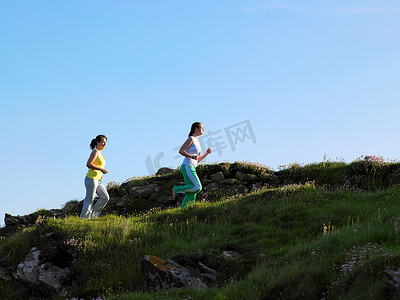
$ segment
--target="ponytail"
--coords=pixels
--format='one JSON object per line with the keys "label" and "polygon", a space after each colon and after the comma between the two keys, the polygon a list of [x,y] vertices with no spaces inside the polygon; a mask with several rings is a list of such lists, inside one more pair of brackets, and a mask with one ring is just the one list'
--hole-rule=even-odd
{"label": "ponytail", "polygon": [[196,128],[201,128],[199,127],[203,124],[200,122],[196,122],[191,125],[191,129],[189,134],[188,137],[192,136],[194,133]]}
{"label": "ponytail", "polygon": [[107,140],[107,137],[104,135],[99,135],[94,139],[92,140],[90,144],[90,148],[93,150],[96,148],[97,144],[97,142],[101,142],[101,139],[104,138]]}

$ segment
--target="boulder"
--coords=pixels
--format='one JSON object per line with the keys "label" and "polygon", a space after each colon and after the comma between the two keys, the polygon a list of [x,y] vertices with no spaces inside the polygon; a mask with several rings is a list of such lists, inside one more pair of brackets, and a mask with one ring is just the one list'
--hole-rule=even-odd
{"label": "boulder", "polygon": [[254,181],[258,179],[257,175],[252,174],[248,174],[242,173],[238,171],[236,174],[236,178],[240,181]]}
{"label": "boulder", "polygon": [[38,270],[39,263],[39,259],[40,251],[35,247],[33,247],[30,251],[26,257],[24,261],[19,264],[18,263],[17,270],[15,276],[17,278],[37,284],[39,283],[39,268]]}
{"label": "boulder", "polygon": [[257,191],[263,188],[263,187],[262,183],[256,182],[258,183],[255,183],[251,184],[251,191]]}
{"label": "boulder", "polygon": [[201,180],[202,185],[204,185],[204,186],[214,182],[213,180],[208,179],[205,179]]}
{"label": "boulder", "polygon": [[149,184],[147,185],[137,186],[133,187],[129,190],[129,194],[134,197],[139,198],[148,198],[152,196],[158,186],[157,184]]}
{"label": "boulder", "polygon": [[[125,203],[125,199],[123,198],[121,199],[120,199],[115,203],[116,207],[124,207]],[[108,204],[109,205],[112,203],[114,203],[110,201]]]}
{"label": "boulder", "polygon": [[218,182],[220,182],[224,180],[225,178],[222,172],[218,172],[214,174],[209,175],[211,176],[210,177],[213,181]]}
{"label": "boulder", "polygon": [[0,237],[7,237],[13,234],[19,230],[20,228],[19,226],[15,225],[8,226],[0,228]]}
{"label": "boulder", "polygon": [[14,226],[21,227],[27,227],[35,224],[39,216],[61,218],[65,217],[65,214],[63,210],[59,209],[50,209],[52,210],[47,210],[41,213],[33,213],[28,215],[22,216],[13,216],[9,214],[6,213],[5,216],[4,220],[6,227],[10,227]]}
{"label": "boulder", "polygon": [[166,167],[163,167],[159,169],[156,173],[156,175],[164,175],[172,173],[175,171],[174,169]]}
{"label": "boulder", "polygon": [[60,290],[62,286],[60,280],[63,276],[67,274],[66,269],[62,269],[57,267],[50,263],[46,263],[39,265],[39,257],[41,252],[35,247],[33,247],[28,254],[23,262],[17,265],[17,270],[14,275],[16,278],[36,284],[43,283],[57,290]]}
{"label": "boulder", "polygon": [[141,268],[147,278],[146,284],[148,289],[151,290],[156,289],[154,290],[161,291],[167,289],[187,287],[202,289],[206,289],[208,286],[200,279],[192,275],[187,269],[175,262],[171,260],[165,260],[159,257],[150,255],[146,255],[140,262]]}
{"label": "boulder", "polygon": [[65,214],[63,210],[61,209],[52,209],[48,211],[48,212],[52,214],[52,217],[57,218],[64,218],[65,216]]}
{"label": "boulder", "polygon": [[239,182],[238,181],[238,180],[234,178],[230,178],[232,179],[226,179],[221,182],[221,184],[229,185],[233,185]]}
{"label": "boulder", "polygon": [[238,185],[227,186],[224,188],[224,192],[226,192],[228,194],[246,194],[248,191],[247,187],[241,184],[236,184]]}
{"label": "boulder", "polygon": [[208,286],[212,286],[217,283],[218,275],[218,270],[220,266],[220,261],[211,256],[207,254],[202,254],[200,250],[199,252],[195,253],[184,254],[180,254],[171,258],[175,262],[188,269],[190,273],[196,277],[201,278]]}
{"label": "boulder", "polygon": [[236,174],[236,178],[240,181],[242,181],[246,180],[246,174],[243,173],[238,171]]}
{"label": "boulder", "polygon": [[205,186],[204,189],[207,192],[215,192],[220,190],[221,188],[219,184],[215,182],[211,183]]}
{"label": "boulder", "polygon": [[240,255],[240,253],[236,251],[229,251],[227,250],[222,252],[222,257],[229,259],[233,259],[233,260],[239,257]]}
{"label": "boulder", "polygon": [[9,214],[5,214],[5,216],[4,221],[6,226],[16,226],[25,227],[31,225],[35,223],[37,217],[35,216],[34,218],[32,215],[22,216],[13,216]]}
{"label": "boulder", "polygon": [[259,179],[259,177],[257,175],[253,174],[247,174],[248,176],[248,180],[250,181],[254,181]]}
{"label": "boulder", "polygon": [[172,199],[172,195],[163,195],[157,198],[157,202],[168,205],[169,204],[175,204],[173,203],[177,202]]}
{"label": "boulder", "polygon": [[128,195],[128,191],[127,191],[123,188],[119,188],[118,191],[118,195],[121,197],[126,196]]}

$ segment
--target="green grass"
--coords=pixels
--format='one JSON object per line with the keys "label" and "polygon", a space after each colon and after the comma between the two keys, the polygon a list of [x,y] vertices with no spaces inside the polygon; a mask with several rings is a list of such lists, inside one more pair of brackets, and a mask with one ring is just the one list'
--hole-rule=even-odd
{"label": "green grass", "polygon": [[[286,183],[300,178],[299,183],[267,188],[247,195],[232,196],[211,202],[198,202],[188,209],[152,210],[146,213],[129,216],[106,215],[95,220],[84,220],[71,216],[64,219],[44,219],[36,225],[6,239],[0,240],[0,268],[12,268],[23,259],[33,245],[44,250],[62,246],[62,250],[74,257],[71,275],[64,280],[72,286],[69,297],[86,298],[106,297],[110,299],[319,299],[377,299],[394,297],[398,291],[389,288],[381,271],[388,269],[396,270],[400,268],[400,204],[400,190],[398,184],[381,190],[373,188],[362,190],[363,185],[352,188],[337,187],[344,174],[350,174],[352,166],[324,164],[279,171],[286,172]],[[184,253],[202,252],[217,257],[222,253],[221,245],[230,245],[244,251],[246,255],[232,264],[222,263],[218,285],[205,291],[190,289],[178,289],[150,294],[144,291],[145,279],[140,271],[139,261],[144,255],[149,254],[167,258]],[[46,296],[52,293],[43,288],[39,290],[33,286],[26,288],[19,282],[10,282],[0,279],[0,298],[20,298],[24,296]],[[331,186],[324,185],[330,178],[336,183]],[[325,183],[317,186],[309,180],[321,181]],[[231,172],[228,166],[224,172]]]}

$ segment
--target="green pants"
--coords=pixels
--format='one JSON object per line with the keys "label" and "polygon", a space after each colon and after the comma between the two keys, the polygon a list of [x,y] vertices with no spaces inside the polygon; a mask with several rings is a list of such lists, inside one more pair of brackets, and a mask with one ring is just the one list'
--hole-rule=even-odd
{"label": "green pants", "polygon": [[202,189],[201,183],[196,173],[196,169],[194,166],[182,164],[180,169],[182,174],[184,178],[185,185],[181,186],[174,186],[175,193],[185,193],[185,196],[182,202],[181,208],[187,207],[195,202],[196,196]]}

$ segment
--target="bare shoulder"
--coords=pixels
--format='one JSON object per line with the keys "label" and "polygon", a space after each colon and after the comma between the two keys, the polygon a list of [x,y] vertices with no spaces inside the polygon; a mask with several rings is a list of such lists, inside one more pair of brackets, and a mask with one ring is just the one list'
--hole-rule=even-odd
{"label": "bare shoulder", "polygon": [[185,144],[189,146],[193,144],[195,140],[196,139],[192,136],[191,136],[186,140]]}
{"label": "bare shoulder", "polygon": [[95,158],[99,155],[99,151],[97,149],[93,149],[90,156],[94,158]]}
{"label": "bare shoulder", "polygon": [[193,143],[194,142],[193,137],[189,137],[184,143],[181,148],[180,151],[185,150],[187,150]]}

